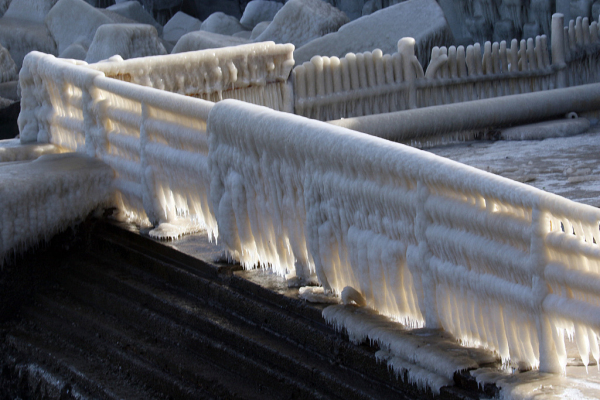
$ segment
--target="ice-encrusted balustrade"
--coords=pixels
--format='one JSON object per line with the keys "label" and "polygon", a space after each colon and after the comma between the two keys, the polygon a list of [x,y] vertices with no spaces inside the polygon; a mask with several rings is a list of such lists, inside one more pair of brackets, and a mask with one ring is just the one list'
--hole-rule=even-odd
{"label": "ice-encrusted balustrade", "polygon": [[268,264],[280,273],[294,273],[306,277],[313,270],[324,287],[338,292],[350,285],[362,293],[370,307],[412,325],[444,328],[466,343],[481,344],[497,351],[504,360],[522,361],[545,371],[560,372],[566,367],[564,336],[574,334],[584,363],[592,356],[599,359],[597,336],[600,329],[600,251],[598,246],[600,211],[498,176],[407,147],[345,129],[243,103],[226,101],[216,104],[209,114],[211,188],[210,197],[219,227],[220,238],[245,265]]}
{"label": "ice-encrusted balustrade", "polygon": [[[382,53],[380,49],[358,54],[349,53],[344,58],[314,56],[311,61],[295,67],[293,71],[295,106],[296,114],[323,121],[404,110],[546,90],[595,82],[599,80],[597,69],[598,60],[598,24],[581,18],[571,21],[568,28],[563,28],[563,16],[556,13],[553,17],[551,44],[545,35],[519,41],[486,43],[482,46],[478,43],[467,46],[433,47],[429,67],[424,71],[414,54],[415,41],[410,38],[403,38],[398,43],[398,52],[391,55]],[[553,52],[550,57],[549,44]]]}

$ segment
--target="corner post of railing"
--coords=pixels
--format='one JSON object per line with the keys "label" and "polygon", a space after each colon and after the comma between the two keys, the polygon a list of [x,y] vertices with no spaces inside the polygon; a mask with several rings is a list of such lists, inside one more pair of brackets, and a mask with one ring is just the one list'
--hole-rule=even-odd
{"label": "corner post of railing", "polygon": [[424,78],[424,74],[423,69],[416,56],[415,55],[415,46],[416,42],[414,38],[410,37],[404,37],[398,41],[398,52],[401,56],[402,64],[403,81],[407,83],[409,94],[408,109],[417,109],[417,100],[415,79]]}
{"label": "corner post of railing", "polygon": [[549,231],[549,218],[547,212],[543,211],[539,204],[533,207],[532,212],[532,223],[530,249],[533,301],[532,308],[534,315],[538,337],[540,362],[539,367],[540,372],[555,373],[562,373],[562,368],[557,353],[552,330],[553,328],[549,317],[543,310],[542,304],[547,295],[550,294],[550,289],[545,277],[545,269],[548,263],[548,256],[545,244],[545,236]]}
{"label": "corner post of railing", "polygon": [[552,15],[551,38],[552,65],[555,69],[557,74],[556,84],[557,88],[563,88],[567,87],[566,70],[567,67],[565,57],[565,50],[564,31],[564,14],[556,13]]}
{"label": "corner post of railing", "polygon": [[431,270],[430,263],[432,256],[428,243],[426,235],[426,231],[430,223],[425,206],[425,204],[430,194],[428,186],[420,180],[417,183],[417,197],[418,201],[416,218],[415,223],[415,231],[418,244],[418,255],[417,260],[421,273],[421,279],[423,294],[423,303],[421,309],[425,316],[425,327],[432,329],[441,329],[442,325],[439,316],[437,304],[436,288],[436,284],[433,272]]}

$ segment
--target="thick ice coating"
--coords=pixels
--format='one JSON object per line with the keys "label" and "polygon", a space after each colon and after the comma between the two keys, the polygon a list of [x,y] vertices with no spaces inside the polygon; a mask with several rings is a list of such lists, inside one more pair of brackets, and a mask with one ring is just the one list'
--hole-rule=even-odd
{"label": "thick ice coating", "polygon": [[600,251],[597,246],[600,213],[597,209],[401,145],[340,128],[230,100],[217,103],[209,115],[209,164],[211,175],[210,200],[218,222],[220,238],[244,266],[269,265],[280,274],[291,273],[305,277],[314,271],[324,288],[338,293],[350,285],[364,295],[368,306],[407,324],[445,329],[466,344],[479,344],[496,351],[504,361],[519,361],[546,371],[560,372],[565,368],[564,335],[574,332],[584,363],[598,352],[599,312],[595,293],[600,289]]}

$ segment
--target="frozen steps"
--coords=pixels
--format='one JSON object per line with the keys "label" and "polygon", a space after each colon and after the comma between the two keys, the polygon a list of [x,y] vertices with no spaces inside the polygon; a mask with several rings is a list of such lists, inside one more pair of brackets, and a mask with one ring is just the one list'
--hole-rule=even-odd
{"label": "frozen steps", "polygon": [[[47,283],[35,295],[33,301],[22,307],[17,321],[2,324],[0,338],[4,356],[2,372],[7,381],[16,382],[18,371],[42,371],[16,383],[22,396],[44,389],[46,398],[162,398],[167,395],[177,398],[318,398],[327,399],[428,398],[432,396],[396,379],[383,365],[375,363],[374,349],[367,346],[354,346],[324,323],[320,307],[308,304],[290,295],[293,289],[261,285],[247,279],[251,274],[233,266],[209,264],[134,233],[101,222],[90,228],[84,224],[79,230],[82,246],[63,255]],[[455,387],[442,389],[443,398],[478,398],[477,391]],[[56,260],[58,254],[51,249],[45,257]]]}

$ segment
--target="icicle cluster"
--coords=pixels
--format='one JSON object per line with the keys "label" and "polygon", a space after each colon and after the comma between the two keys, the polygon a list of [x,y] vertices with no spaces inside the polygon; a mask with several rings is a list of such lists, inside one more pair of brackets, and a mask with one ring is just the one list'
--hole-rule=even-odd
{"label": "icicle cluster", "polygon": [[167,55],[147,57],[124,60],[117,56],[106,61],[90,65],[89,67],[101,71],[108,77],[158,89],[213,101],[218,101],[225,98],[233,98],[269,107],[281,111],[292,112],[291,89],[286,82],[294,65],[293,54],[294,46],[290,44],[276,44],[270,41],[252,44]]}
{"label": "icicle cluster", "polygon": [[[324,288],[339,292],[348,285],[358,289],[371,307],[404,323],[445,329],[465,344],[481,345],[497,352],[505,362],[517,362],[557,373],[565,369],[564,335],[574,331],[583,361],[598,354],[597,335],[600,328],[600,284],[599,211],[527,186],[397,144],[344,129],[242,103],[226,101],[216,104],[209,114],[209,160],[211,175],[210,199],[218,222],[220,238],[245,265],[269,265],[279,273],[307,274],[314,270]],[[354,326],[345,326],[352,337]]]}
{"label": "icicle cluster", "polygon": [[596,20],[590,23],[588,19],[579,17],[569,22],[568,27],[564,27],[564,46],[566,59],[568,67],[568,84],[571,86],[585,84],[591,82],[596,82],[600,80],[600,75],[598,71],[598,66],[600,49],[599,26]]}

